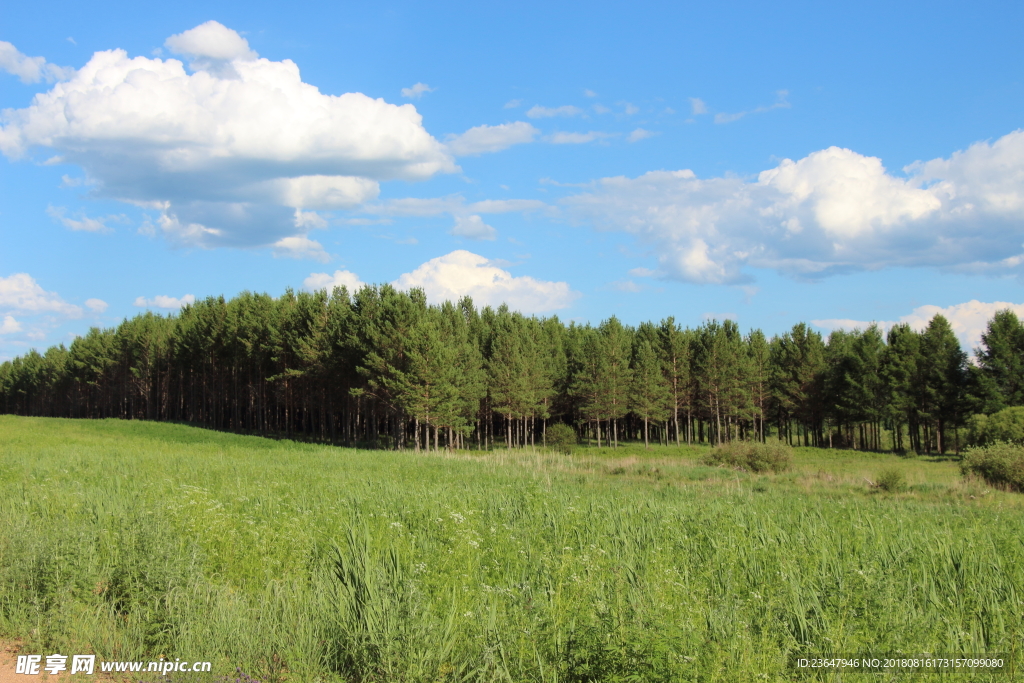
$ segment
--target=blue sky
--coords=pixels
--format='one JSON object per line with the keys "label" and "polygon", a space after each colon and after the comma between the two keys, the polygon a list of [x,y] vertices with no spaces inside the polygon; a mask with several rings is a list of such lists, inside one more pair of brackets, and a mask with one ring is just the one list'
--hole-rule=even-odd
{"label": "blue sky", "polygon": [[384,282],[424,287],[432,301],[469,294],[480,304],[506,302],[522,311],[596,323],[613,314],[632,324],[673,315],[686,326],[722,316],[775,335],[804,320],[821,329],[906,321],[919,326],[942,311],[969,348],[993,312],[1009,305],[1024,314],[1024,83],[1023,8],[1010,3],[785,3],[515,3],[313,3],[182,3],[167,5],[53,3],[44,14],[25,5],[5,8],[0,38],[0,359],[50,345],[148,309],[168,313],[191,297]]}

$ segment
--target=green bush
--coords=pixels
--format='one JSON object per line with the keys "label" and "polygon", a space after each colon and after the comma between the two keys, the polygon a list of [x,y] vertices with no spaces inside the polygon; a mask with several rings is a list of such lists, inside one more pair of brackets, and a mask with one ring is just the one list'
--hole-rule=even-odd
{"label": "green bush", "polygon": [[746,470],[757,473],[771,471],[778,474],[789,468],[792,458],[792,448],[783,442],[775,440],[770,440],[766,443],[742,441],[735,441],[715,447],[711,452],[701,459],[704,464],[715,466],[727,466]]}
{"label": "green bush", "polygon": [[987,446],[974,447],[967,450],[960,465],[963,476],[977,475],[993,486],[1005,487],[1017,491],[1024,491],[1024,446],[1002,442],[998,442]]}
{"label": "green bush", "polygon": [[973,445],[980,446],[1002,442],[1024,444],[1024,406],[1007,408],[988,416],[981,414],[972,416],[968,421],[968,442]]}
{"label": "green bush", "polygon": [[906,482],[904,474],[899,470],[894,468],[890,468],[880,472],[877,478],[876,485],[879,489],[889,492],[899,492],[906,489]]}
{"label": "green bush", "polygon": [[571,454],[578,441],[575,430],[571,426],[561,423],[556,423],[547,427],[545,436],[545,440],[547,447],[565,454]]}

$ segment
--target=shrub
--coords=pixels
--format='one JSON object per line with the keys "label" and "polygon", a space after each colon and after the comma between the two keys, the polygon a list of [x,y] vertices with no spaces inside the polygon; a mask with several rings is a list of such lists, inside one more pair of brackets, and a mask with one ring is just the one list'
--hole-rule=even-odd
{"label": "shrub", "polygon": [[716,466],[726,466],[744,469],[757,473],[769,471],[779,473],[788,469],[792,459],[792,448],[780,441],[771,440],[766,443],[742,441],[736,441],[721,445],[716,447],[701,460],[704,464]]}
{"label": "shrub", "polygon": [[962,474],[966,476],[974,474],[981,477],[990,485],[1010,488],[1017,491],[1024,491],[1024,446],[1002,442],[998,442],[987,446],[974,447],[967,450],[960,464]]}
{"label": "shrub", "polygon": [[904,475],[900,470],[893,468],[889,468],[879,473],[876,483],[877,488],[889,492],[899,492],[906,489],[906,481]]}
{"label": "shrub", "polygon": [[1024,444],[1024,406],[1006,408],[989,416],[981,414],[972,416],[968,421],[968,443],[977,446],[983,446],[1000,442]]}
{"label": "shrub", "polygon": [[547,427],[545,436],[545,440],[547,447],[567,455],[571,454],[578,440],[575,430],[571,426],[561,423],[556,423]]}

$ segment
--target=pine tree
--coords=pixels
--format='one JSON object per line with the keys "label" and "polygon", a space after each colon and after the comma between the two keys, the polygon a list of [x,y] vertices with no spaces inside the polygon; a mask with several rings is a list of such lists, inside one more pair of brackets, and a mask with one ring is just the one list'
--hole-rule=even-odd
{"label": "pine tree", "polygon": [[987,415],[1007,407],[1024,405],[1024,325],[1012,310],[1003,310],[995,314],[982,335],[982,344],[976,351],[981,409]]}
{"label": "pine tree", "polygon": [[[665,377],[661,361],[651,339],[641,331],[634,347],[631,368],[632,375],[629,396],[629,409],[643,420],[644,438],[645,448],[649,448],[649,421],[661,422],[669,416],[670,387]],[[657,340],[655,332],[652,336]]]}

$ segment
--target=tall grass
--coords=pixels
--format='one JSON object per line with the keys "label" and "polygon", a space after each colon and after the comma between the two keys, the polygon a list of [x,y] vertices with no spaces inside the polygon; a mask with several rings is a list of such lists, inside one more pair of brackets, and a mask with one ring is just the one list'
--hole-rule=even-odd
{"label": "tall grass", "polygon": [[1019,540],[1024,514],[1015,506],[965,504],[955,499],[860,495],[839,490],[817,496],[761,476],[768,486],[692,486],[685,477],[613,476],[565,457],[518,455],[484,458],[355,451],[229,435],[166,424],[48,420],[0,417],[0,633],[25,640],[26,652],[94,652],[106,659],[150,659],[159,655],[215,661],[214,676],[241,670],[264,681],[726,681],[791,680],[790,654],[825,652],[995,652],[1015,650],[1023,632],[1024,547]]}

